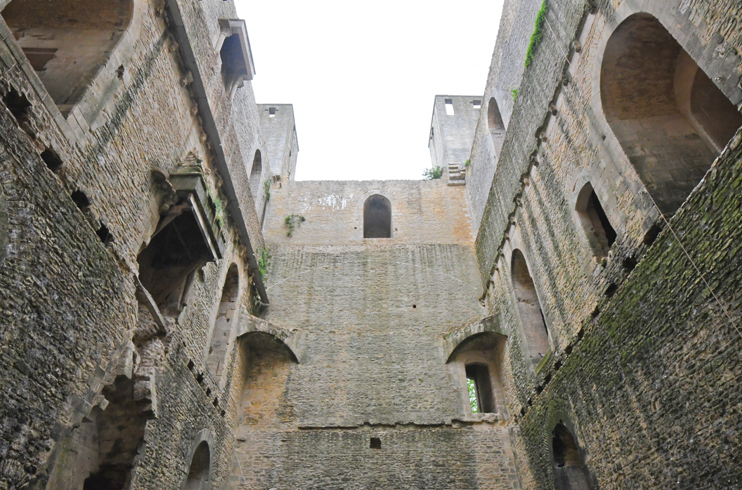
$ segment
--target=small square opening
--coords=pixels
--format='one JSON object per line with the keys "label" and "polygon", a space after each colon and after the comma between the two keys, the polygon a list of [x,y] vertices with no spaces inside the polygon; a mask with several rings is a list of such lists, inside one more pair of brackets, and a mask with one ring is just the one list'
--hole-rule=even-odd
{"label": "small square opening", "polygon": [[372,437],[370,440],[370,448],[373,449],[381,449],[381,442],[380,438]]}
{"label": "small square opening", "polygon": [[453,103],[452,99],[445,99],[445,110],[447,115],[454,115],[454,112]]}

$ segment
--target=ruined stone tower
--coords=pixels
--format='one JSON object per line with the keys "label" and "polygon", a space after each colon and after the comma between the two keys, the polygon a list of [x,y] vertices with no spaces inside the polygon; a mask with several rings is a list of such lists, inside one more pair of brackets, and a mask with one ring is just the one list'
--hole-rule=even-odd
{"label": "ruined stone tower", "polygon": [[422,181],[294,181],[299,147],[292,106],[256,103],[250,82],[256,73],[247,33],[230,0],[0,0],[0,321],[3,400],[0,406],[0,489],[514,489],[741,488],[742,258],[742,7],[734,0],[507,1],[483,95],[435,97],[429,142],[432,164],[442,168],[442,178]]}

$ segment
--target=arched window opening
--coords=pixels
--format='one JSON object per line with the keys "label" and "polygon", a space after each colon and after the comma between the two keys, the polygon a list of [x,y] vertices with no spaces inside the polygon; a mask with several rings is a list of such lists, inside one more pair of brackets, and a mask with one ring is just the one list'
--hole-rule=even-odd
{"label": "arched window opening", "polygon": [[[239,425],[257,428],[263,428],[280,424],[285,422],[286,413],[281,410],[281,404],[285,402],[285,392],[292,363],[297,362],[294,353],[284,343],[275,336],[262,332],[251,332],[240,338],[239,344],[239,356],[238,361],[242,377],[242,387],[240,401]],[[244,448],[251,452],[253,448]]]}
{"label": "arched window opening", "polygon": [[223,373],[231,342],[231,338],[239,311],[239,272],[236,264],[232,264],[229,269],[223,287],[221,299],[218,308],[211,339],[207,361],[208,367],[213,374],[218,377]]}
{"label": "arched window opening", "polygon": [[491,97],[488,103],[488,127],[492,141],[496,159],[498,157],[504,142],[505,134],[505,126],[496,101],[494,97]]}
{"label": "arched window opening", "polygon": [[520,318],[523,328],[529,356],[534,365],[538,364],[549,350],[548,332],[533,281],[523,254],[517,249],[513,251],[511,264],[512,280]]}
{"label": "arched window opening", "polygon": [[131,21],[133,10],[133,0],[79,0],[35,1],[13,0],[2,10],[2,15],[13,34],[15,39],[61,112],[66,116],[82,97],[99,70],[107,61]]}
{"label": "arched window opening", "polygon": [[466,364],[466,373],[470,404],[473,413],[495,413],[495,402],[492,387],[492,382],[487,365],[479,363]]}
{"label": "arched window opening", "polygon": [[250,189],[254,200],[257,201],[260,188],[260,180],[262,173],[262,159],[260,150],[256,150],[251,171],[249,180],[250,184]]}
{"label": "arched window opening", "polygon": [[655,17],[644,13],[632,15],[617,28],[608,41],[601,69],[601,97],[606,118],[623,149],[651,196],[665,215],[673,215],[704,175],[720,151],[742,123],[742,116]]}
{"label": "arched window opening", "polygon": [[576,210],[588,239],[592,250],[595,256],[600,257],[606,257],[617,236],[591,184],[587,182],[580,191],[576,203]]}
{"label": "arched window opening", "polygon": [[590,490],[594,487],[590,484],[590,479],[586,468],[583,463],[580,455],[579,448],[572,434],[564,424],[558,423],[553,432],[552,446],[554,459],[555,471],[555,490]]}
{"label": "arched window opening", "polygon": [[364,204],[364,238],[391,238],[391,203],[386,197],[377,194],[369,197]]}
{"label": "arched window opening", "polygon": [[46,490],[121,490],[129,488],[131,473],[140,445],[144,443],[144,430],[147,419],[140,411],[134,399],[134,382],[124,376],[118,376],[113,385],[105,387],[102,394],[109,403],[105,410],[95,407],[91,413],[64,441],[56,458],[57,464],[53,467]]}
{"label": "arched window opening", "polygon": [[185,483],[184,490],[209,490],[210,462],[210,450],[207,442],[203,440],[197,447],[192,458],[187,479]]}

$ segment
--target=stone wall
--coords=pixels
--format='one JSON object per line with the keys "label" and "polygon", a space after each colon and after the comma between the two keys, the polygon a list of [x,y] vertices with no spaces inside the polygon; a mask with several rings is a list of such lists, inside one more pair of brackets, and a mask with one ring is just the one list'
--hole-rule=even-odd
{"label": "stone wall", "polygon": [[[721,407],[738,404],[736,389],[721,388],[739,376],[738,362],[728,351],[741,340],[733,325],[739,323],[736,233],[724,223],[735,218],[739,191],[734,169],[740,163],[735,141],[670,222],[678,236],[666,229],[655,242],[658,231],[668,227],[635,169],[634,162],[607,122],[601,104],[601,70],[611,70],[602,64],[606,43],[619,24],[633,14],[644,11],[655,16],[732,103],[739,105],[739,58],[732,48],[734,39],[725,26],[739,16],[735,6],[723,3],[713,5],[688,2],[620,2],[597,6],[550,1],[542,41],[529,68],[524,71],[476,241],[488,312],[498,320],[508,338],[503,369],[508,408],[515,417],[514,439],[524,488],[562,488],[552,446],[553,430],[561,421],[574,435],[592,488],[737,488],[741,479],[730,459],[735,450],[729,436],[739,430],[739,418]],[[547,328],[550,350],[541,361],[529,359],[529,340],[513,286],[512,258],[517,249],[525,257]],[[598,254],[591,245],[593,231],[580,216],[580,192],[589,182],[617,236],[608,254]],[[678,243],[688,250],[730,316],[725,315]],[[473,154],[486,152],[489,141],[475,138]],[[714,370],[691,367],[703,362],[717,365]],[[701,8],[708,22],[698,21]]]}

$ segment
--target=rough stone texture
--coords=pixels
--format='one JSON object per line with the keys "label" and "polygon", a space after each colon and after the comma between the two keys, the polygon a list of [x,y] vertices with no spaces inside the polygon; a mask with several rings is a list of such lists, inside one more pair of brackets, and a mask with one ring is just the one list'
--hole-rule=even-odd
{"label": "rough stone texture", "polygon": [[[585,474],[579,488],[740,488],[741,290],[742,129],[713,163],[706,154],[708,171],[676,213],[659,211],[635,166],[673,128],[650,125],[644,133],[625,127],[616,133],[604,114],[601,80],[614,74],[606,48],[614,31],[635,12],[653,15],[708,77],[704,90],[719,89],[717,101],[742,102],[739,2],[689,0],[585,2],[549,0],[543,40],[527,70],[521,65],[539,2],[507,1],[479,118],[468,113],[455,140],[472,142],[466,188],[443,181],[296,182],[291,179],[298,149],[289,105],[274,119],[256,104],[249,82],[232,93],[221,75],[220,20],[235,17],[232,2],[121,0],[132,16],[109,54],[86,53],[100,65],[73,108],[58,107],[4,22],[0,22],[0,349],[0,489],[81,487],[88,474],[118,475],[127,489],[181,489],[188,478],[208,478],[210,488],[564,489],[564,474]],[[150,243],[161,217],[178,211],[173,183],[187,170],[204,184],[196,202],[219,244],[219,259],[196,268],[173,310],[158,307],[138,279],[140,251]],[[591,187],[617,237],[607,253],[596,253],[577,198]],[[489,369],[494,409],[487,413],[471,413],[465,371],[472,362]],[[379,193],[391,203],[391,238],[364,238],[364,202]],[[575,440],[560,468],[552,436],[557,424]],[[709,145],[699,128],[715,118],[699,119],[677,140]],[[640,90],[642,80],[625,77],[613,95]],[[534,349],[534,324],[546,323],[546,342]],[[520,294],[513,288],[513,255],[518,259]],[[249,178],[258,150],[264,162],[261,173]],[[256,300],[261,283],[267,287],[270,307]],[[445,154],[443,139],[433,143],[434,159]],[[251,249],[267,260],[259,273]],[[277,176],[268,198],[263,183]],[[487,109],[493,96],[501,119]],[[648,63],[657,72],[673,63]],[[642,107],[653,98],[636,97]]]}

